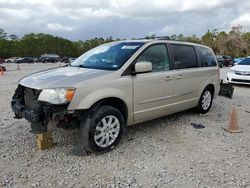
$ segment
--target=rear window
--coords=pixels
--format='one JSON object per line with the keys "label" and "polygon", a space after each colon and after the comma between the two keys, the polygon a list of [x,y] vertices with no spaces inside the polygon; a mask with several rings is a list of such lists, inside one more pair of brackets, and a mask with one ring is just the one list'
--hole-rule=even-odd
{"label": "rear window", "polygon": [[199,56],[201,64],[201,67],[206,67],[215,66],[217,65],[215,56],[213,54],[212,50],[209,49],[204,47],[198,47],[199,49]]}
{"label": "rear window", "polygon": [[198,66],[197,59],[194,47],[193,46],[177,44],[171,44],[173,52],[174,60],[174,65],[175,69],[182,69],[189,68],[193,68]]}

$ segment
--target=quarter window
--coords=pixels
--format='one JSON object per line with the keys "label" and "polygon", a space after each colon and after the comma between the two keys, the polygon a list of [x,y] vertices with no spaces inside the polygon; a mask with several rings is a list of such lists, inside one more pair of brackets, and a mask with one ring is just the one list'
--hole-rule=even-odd
{"label": "quarter window", "polygon": [[212,51],[210,49],[202,47],[199,47],[199,54],[201,65],[201,67],[203,67],[216,66],[217,65],[215,56],[214,56]]}
{"label": "quarter window", "polygon": [[184,45],[176,44],[171,44],[173,52],[174,60],[174,65],[175,69],[193,68],[198,66],[196,54],[193,46]]}
{"label": "quarter window", "polygon": [[164,71],[169,70],[169,59],[167,50],[165,44],[161,44],[157,45],[154,45],[148,48],[140,54],[136,61],[136,62],[140,62],[144,61],[151,62],[152,64],[152,71],[156,72],[157,71]]}

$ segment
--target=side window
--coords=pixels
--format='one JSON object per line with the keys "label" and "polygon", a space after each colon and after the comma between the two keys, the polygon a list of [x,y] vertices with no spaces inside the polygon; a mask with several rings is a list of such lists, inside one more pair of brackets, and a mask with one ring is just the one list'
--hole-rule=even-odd
{"label": "side window", "polygon": [[198,66],[196,54],[193,46],[184,45],[176,44],[171,44],[173,52],[174,59],[174,63],[175,69],[182,69],[189,68],[193,68]]}
{"label": "side window", "polygon": [[201,67],[217,66],[215,65],[217,65],[215,56],[214,56],[212,51],[210,49],[202,47],[199,47],[199,53],[201,65]]}
{"label": "side window", "polygon": [[152,63],[152,66],[153,72],[160,71],[164,71],[169,70],[169,61],[167,49],[165,45],[164,44],[160,44],[158,45],[154,45],[148,48],[140,54],[136,61],[136,62],[147,61]]}

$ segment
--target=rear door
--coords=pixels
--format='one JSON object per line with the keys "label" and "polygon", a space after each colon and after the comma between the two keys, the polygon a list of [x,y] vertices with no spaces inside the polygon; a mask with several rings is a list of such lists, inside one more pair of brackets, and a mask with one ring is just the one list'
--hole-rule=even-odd
{"label": "rear door", "polygon": [[171,44],[171,47],[173,55],[173,61],[175,71],[174,80],[174,103],[175,103],[174,107],[175,111],[181,111],[192,107],[196,105],[198,98],[199,100],[198,92],[202,83],[203,77],[204,77],[203,73],[199,70],[198,65],[198,61],[196,53],[195,47],[191,45],[181,44]]}
{"label": "rear door", "polygon": [[[203,85],[204,83],[202,90],[203,90],[205,86],[209,84],[213,84],[215,87],[215,93],[213,94],[217,95],[217,91],[219,90],[219,84],[220,80],[219,69],[217,65],[217,61],[215,56],[213,52],[210,48],[199,46],[195,48],[197,48],[198,56],[200,63],[200,72],[202,73],[203,77]],[[200,91],[199,96],[201,93],[203,91]]]}
{"label": "rear door", "polygon": [[143,61],[147,61],[152,63],[153,71],[146,73],[138,74],[133,77],[134,99],[134,121],[139,122],[162,116],[168,113],[169,105],[174,101],[172,101],[174,93],[173,77],[172,76],[173,72],[170,69],[169,57],[167,49],[166,44],[162,43],[163,44],[155,44],[150,46],[141,53],[136,60],[136,63],[139,63]]}

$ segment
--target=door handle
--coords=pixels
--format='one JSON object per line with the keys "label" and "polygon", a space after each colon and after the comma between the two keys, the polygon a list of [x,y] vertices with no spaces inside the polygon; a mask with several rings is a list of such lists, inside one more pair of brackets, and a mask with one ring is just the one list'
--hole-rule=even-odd
{"label": "door handle", "polygon": [[182,79],[183,77],[183,75],[179,75],[175,78],[178,79]]}
{"label": "door handle", "polygon": [[169,81],[173,79],[171,76],[166,76],[164,79],[165,81]]}

